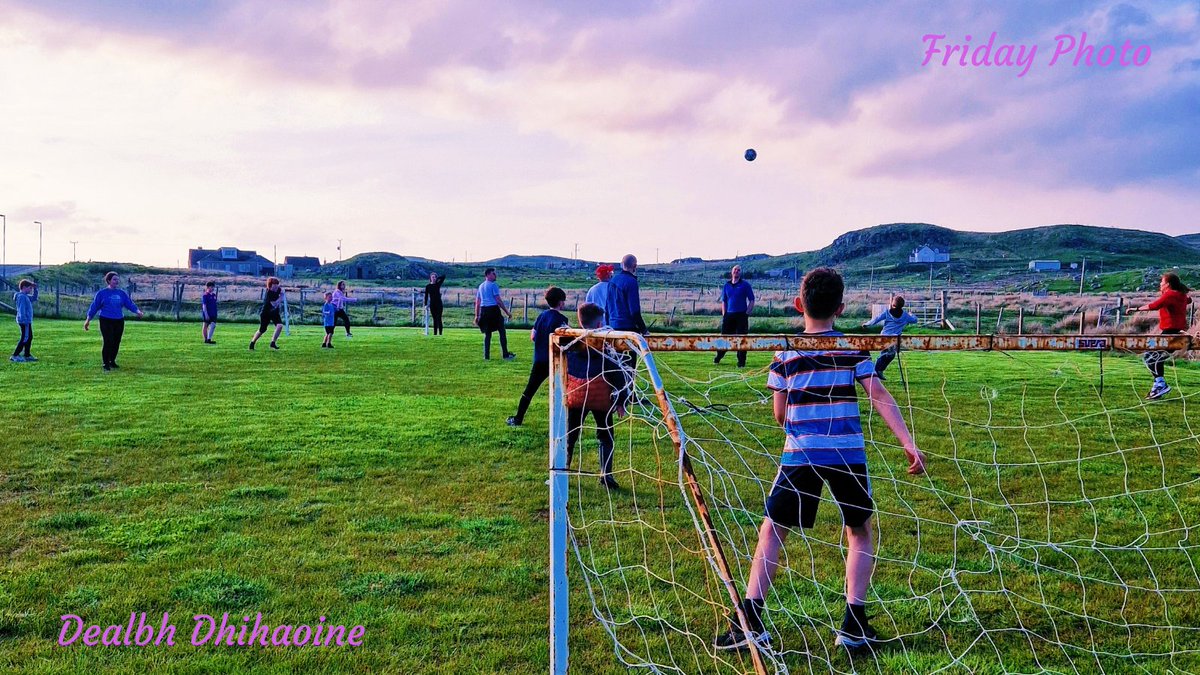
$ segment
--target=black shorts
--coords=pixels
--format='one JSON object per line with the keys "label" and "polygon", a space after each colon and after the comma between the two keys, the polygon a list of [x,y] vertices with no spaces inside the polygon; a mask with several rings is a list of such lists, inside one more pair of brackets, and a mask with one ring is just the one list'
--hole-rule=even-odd
{"label": "black shorts", "polygon": [[280,325],[282,321],[279,311],[275,311],[270,313],[264,313],[260,315],[260,321],[259,332],[261,333],[266,331],[269,323],[273,323],[276,325]]}
{"label": "black shorts", "polygon": [[845,465],[807,465],[782,467],[776,478],[766,502],[766,516],[776,523],[788,527],[813,528],[824,484],[828,484],[833,499],[840,508],[844,525],[851,527],[861,527],[871,516],[874,510],[870,482],[865,463]]}
{"label": "black shorts", "polygon": [[217,319],[214,317],[212,318],[206,319],[202,322],[205,324],[213,324],[217,323]]}
{"label": "black shorts", "polygon": [[334,332],[334,328],[336,327],[327,325],[325,326],[324,327],[326,336],[327,335],[332,335]]}
{"label": "black shorts", "polygon": [[498,305],[481,307],[480,316],[478,326],[481,332],[486,333],[504,329],[504,317]]}

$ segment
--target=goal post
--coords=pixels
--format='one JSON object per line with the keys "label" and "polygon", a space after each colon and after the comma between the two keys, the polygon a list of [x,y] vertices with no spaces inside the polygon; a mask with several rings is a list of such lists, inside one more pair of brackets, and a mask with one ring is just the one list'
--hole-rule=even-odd
{"label": "goal post", "polygon": [[[675,590],[671,602],[686,604],[690,596],[710,614],[723,609],[748,630],[740,602],[745,581],[724,548],[734,535],[714,522],[713,510],[764,498],[760,488],[745,500],[724,495],[711,505],[705,490],[726,489],[736,481],[709,475],[706,483],[696,476],[692,452],[703,452],[706,466],[714,461],[704,443],[738,443],[719,433],[699,439],[690,437],[683,417],[699,410],[726,410],[732,405],[762,405],[765,370],[719,375],[711,382],[698,383],[683,376],[675,381],[697,392],[690,401],[672,392],[660,369],[660,358],[676,359],[689,352],[705,356],[718,351],[880,351],[893,348],[913,352],[1109,352],[1133,354],[1157,351],[1184,352],[1198,346],[1191,335],[844,335],[840,336],[780,335],[645,335],[611,330],[590,331],[563,328],[550,339],[549,416],[549,650],[551,673],[568,673],[571,602],[568,583],[571,548],[581,568],[587,567],[579,535],[589,523],[572,524],[572,501],[596,495],[571,484],[583,474],[568,464],[568,350],[588,347],[636,356],[631,386],[633,423],[646,423],[645,436],[628,435],[631,454],[636,454],[643,439],[661,439],[672,454],[674,471],[664,471],[666,487],[690,513],[692,546],[676,541],[678,549],[703,557],[714,586],[725,591],[701,600],[701,591]],[[696,646],[703,641],[691,624],[693,617],[678,618],[658,600],[640,601],[633,598],[635,583],[625,582],[629,616],[605,618],[596,602],[607,602],[603,576],[589,569],[583,576],[596,618],[615,643],[616,654],[628,665],[650,668],[652,672],[690,672],[685,658],[665,647],[668,661],[662,662],[622,644],[618,630],[648,622],[666,632],[679,631]],[[730,669],[739,672],[787,672],[785,658],[762,653],[752,642],[747,662]],[[742,404],[728,404],[707,400],[697,406],[697,397],[732,383],[759,398]],[[646,574],[648,587],[675,583],[638,563],[617,560],[608,574]],[[766,425],[741,421],[736,413],[717,421],[754,435],[770,433]],[[723,670],[732,663],[708,652],[699,654],[696,668]],[[966,518],[953,525],[955,542],[961,531],[972,531],[974,518]],[[745,513],[722,513],[722,523],[745,521]],[[629,481],[646,480],[639,469],[629,468]],[[644,508],[632,484],[633,511]],[[611,515],[613,528],[627,524],[620,515]],[[642,541],[643,555],[650,558],[656,549]],[[651,534],[670,538],[665,524]],[[987,631],[976,641],[982,644],[992,640]],[[662,511],[663,494],[654,494]],[[744,550],[733,554],[745,563]],[[956,654],[950,661],[963,667]],[[742,480],[744,468],[733,472]],[[705,645],[691,648],[703,652]]]}

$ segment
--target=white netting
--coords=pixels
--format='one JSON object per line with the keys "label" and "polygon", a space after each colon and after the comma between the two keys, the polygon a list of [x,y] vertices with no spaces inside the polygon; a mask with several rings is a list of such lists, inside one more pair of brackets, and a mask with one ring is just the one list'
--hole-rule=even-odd
{"label": "white netting", "polygon": [[[902,449],[859,391],[876,512],[874,524],[877,563],[867,602],[873,626],[890,641],[871,652],[850,654],[832,643],[844,611],[844,542],[839,511],[825,490],[815,528],[790,533],[763,620],[774,640],[763,656],[768,672],[1065,673],[1200,672],[1200,553],[1192,531],[1200,525],[1200,466],[1195,397],[1197,373],[1192,364],[1166,368],[1173,391],[1159,401],[1143,400],[1151,380],[1139,357],[1086,353],[906,352],[887,371],[887,382],[928,462],[928,475],[910,478]],[[772,417],[766,373],[772,353],[751,353],[749,370],[712,365],[712,352],[679,352],[638,359],[630,416],[615,423],[615,477],[621,488],[609,491],[597,483],[595,425],[587,421],[574,456],[568,511],[574,559],[571,569],[574,653],[607,637],[620,663],[657,672],[754,672],[749,655],[717,651],[711,644],[732,605],[687,486],[647,368],[656,367],[677,416],[692,463],[739,594],[744,592],[767,494],[778,468],[784,434]]]}

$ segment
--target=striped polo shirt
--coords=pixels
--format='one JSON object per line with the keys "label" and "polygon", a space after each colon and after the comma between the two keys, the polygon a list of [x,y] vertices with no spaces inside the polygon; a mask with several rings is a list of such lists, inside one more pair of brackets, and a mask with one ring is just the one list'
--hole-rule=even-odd
{"label": "striped polo shirt", "polygon": [[[782,466],[866,464],[866,456],[857,398],[856,381],[875,376],[874,365],[868,351],[777,351],[769,371],[767,385],[769,389],[788,393],[785,423],[786,442],[781,461]],[[806,336],[842,336],[838,331],[806,334]]]}

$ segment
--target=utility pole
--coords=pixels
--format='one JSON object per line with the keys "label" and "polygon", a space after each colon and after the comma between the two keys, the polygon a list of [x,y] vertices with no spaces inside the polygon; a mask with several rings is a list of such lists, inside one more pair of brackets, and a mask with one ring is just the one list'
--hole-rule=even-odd
{"label": "utility pole", "polygon": [[77,250],[76,248],[78,241],[70,241],[73,248],[73,253],[72,262],[77,262]]}
{"label": "utility pole", "polygon": [[338,239],[338,244],[337,248],[338,254],[338,261],[341,261],[342,257],[342,239]]}
{"label": "utility pole", "polygon": [[574,246],[574,260],[578,260],[579,258],[578,250],[579,248],[579,243],[575,243]]}
{"label": "utility pole", "polygon": [[660,261],[659,256],[659,249],[660,248],[656,247],[656,263],[657,265]]}
{"label": "utility pole", "polygon": [[42,269],[42,255],[43,245],[42,247],[43,237],[42,235],[43,231],[43,224],[39,221],[35,221],[33,222],[39,226],[39,249],[38,268],[40,272]]}

